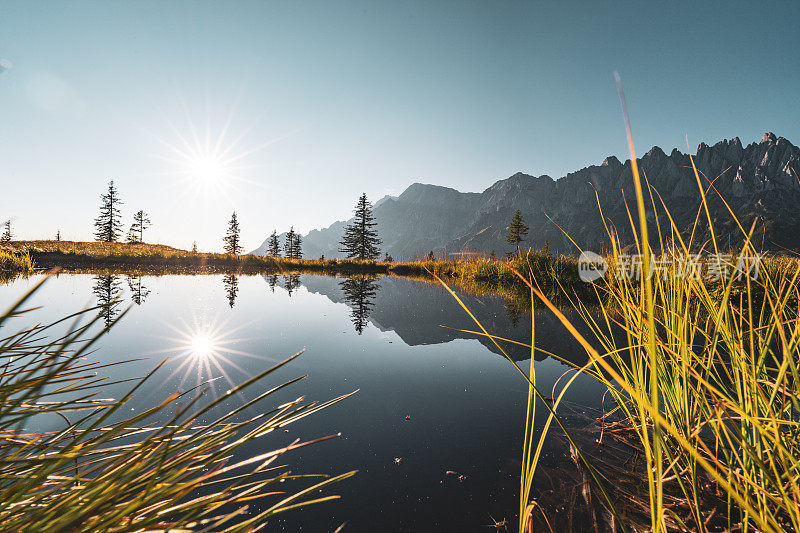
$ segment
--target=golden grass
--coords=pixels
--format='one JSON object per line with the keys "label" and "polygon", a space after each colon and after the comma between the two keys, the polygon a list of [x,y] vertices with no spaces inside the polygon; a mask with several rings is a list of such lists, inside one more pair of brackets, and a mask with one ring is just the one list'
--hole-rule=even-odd
{"label": "golden grass", "polygon": [[[531,292],[533,301],[541,302],[581,346],[589,358],[551,398],[543,396],[536,383],[534,357],[527,375],[509,358],[529,384],[520,493],[519,532],[533,531],[533,510],[540,509],[546,527],[553,531],[546,512],[530,494],[543,443],[551,424],[558,424],[569,441],[575,463],[582,467],[603,497],[586,505],[599,505],[609,530],[688,531],[800,531],[800,261],[794,257],[776,257],[764,259],[756,279],[746,276],[715,280],[684,275],[682,258],[704,251],[714,256],[726,252],[717,241],[706,197],[717,193],[711,180],[693,168],[701,200],[697,216],[710,231],[704,232],[698,222],[688,233],[675,225],[666,205],[656,203],[657,194],[637,169],[632,137],[628,128],[636,204],[629,207],[631,228],[637,239],[633,252],[641,257],[643,273],[650,272],[649,265],[658,259],[663,273],[639,278],[613,275],[625,260],[618,234],[609,227],[611,275],[593,286],[596,295],[589,300],[564,289],[563,296],[579,314],[581,324],[571,321],[541,288],[536,266],[523,265],[515,273]],[[618,474],[603,475],[604,464],[592,464],[571,437],[558,412],[563,396],[577,375],[590,375],[603,385],[614,402],[614,432],[628,435],[627,445],[643,458],[641,466],[629,465],[629,478],[638,478],[640,489],[622,488]],[[750,239],[757,226],[744,227],[727,207],[745,244],[732,251],[733,261],[756,256],[758,251]],[[668,226],[648,227],[647,210],[666,215]],[[543,427],[533,428],[537,404],[550,412]],[[630,508],[645,512],[647,523],[632,523]],[[508,341],[492,336],[479,323],[481,334],[495,341]],[[536,348],[534,335],[529,346],[533,354]],[[601,433],[595,446],[603,446]]]}
{"label": "golden grass", "polygon": [[29,253],[25,252],[19,252],[13,249],[6,249],[0,248],[0,274],[7,274],[28,273],[34,270],[35,264]]}

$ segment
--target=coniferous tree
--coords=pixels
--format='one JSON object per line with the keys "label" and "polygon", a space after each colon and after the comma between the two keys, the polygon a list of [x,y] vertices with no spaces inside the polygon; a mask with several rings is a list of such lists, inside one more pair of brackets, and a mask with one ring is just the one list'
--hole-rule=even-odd
{"label": "coniferous tree", "polygon": [[229,254],[240,254],[242,250],[240,242],[240,229],[235,211],[234,211],[230,220],[226,234],[223,240],[225,244],[224,247],[224,251]]}
{"label": "coniferous tree", "polygon": [[58,230],[57,233],[56,237],[56,241],[61,241],[60,230]]}
{"label": "coniferous tree", "polygon": [[268,243],[268,255],[274,257],[280,257],[280,245],[276,230],[273,231],[269,238]]}
{"label": "coniferous tree", "polygon": [[299,232],[296,232],[293,240],[292,251],[292,258],[298,259],[302,259],[302,238]]}
{"label": "coniferous tree", "polygon": [[151,226],[151,222],[147,215],[143,210],[140,210],[134,214],[134,221],[129,231],[129,242],[143,242],[143,231]]}
{"label": "coniferous tree", "polygon": [[427,258],[428,261],[433,261],[435,260],[435,256],[433,251],[429,251]]}
{"label": "coniferous tree", "polygon": [[378,247],[381,243],[376,230],[372,229],[377,224],[372,213],[372,205],[367,199],[366,194],[362,194],[357,203],[354,210],[354,221],[346,227],[344,235],[340,243],[342,247],[340,251],[346,254],[348,259],[373,260],[380,257],[380,251]]}
{"label": "coniferous tree", "polygon": [[109,183],[107,192],[101,196],[101,203],[100,214],[95,220],[95,237],[97,241],[104,242],[117,242],[122,232],[121,216],[119,207],[123,202],[120,200],[118,190],[115,188],[113,179]]}
{"label": "coniferous tree", "polygon": [[193,241],[191,250],[193,253],[197,253],[198,250],[196,241],[197,240]]}
{"label": "coniferous tree", "polygon": [[519,246],[520,242],[524,241],[529,229],[524,223],[520,210],[517,210],[513,217],[511,222],[507,229],[509,229],[506,240],[508,244],[515,245],[517,254],[519,253]]}
{"label": "coniferous tree", "polygon": [[0,243],[7,243],[11,241],[13,237],[12,229],[11,224],[10,218],[3,223],[3,227],[4,229],[2,235],[0,235]]}
{"label": "coniferous tree", "polygon": [[286,235],[286,239],[284,245],[284,250],[286,258],[293,258],[294,247],[295,239],[296,234],[292,226],[289,231]]}
{"label": "coniferous tree", "polygon": [[393,257],[388,252],[385,252],[384,261],[387,262],[393,262]]}

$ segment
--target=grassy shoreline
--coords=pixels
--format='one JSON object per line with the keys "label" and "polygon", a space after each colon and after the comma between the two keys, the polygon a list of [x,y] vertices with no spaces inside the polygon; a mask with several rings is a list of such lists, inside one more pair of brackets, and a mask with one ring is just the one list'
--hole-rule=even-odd
{"label": "grassy shoreline", "polygon": [[577,277],[577,260],[573,257],[536,250],[531,250],[514,259],[504,260],[482,258],[452,261],[443,260],[400,262],[344,260],[340,259],[292,259],[259,256],[193,252],[158,244],[137,244],[63,241],[12,241],[6,247],[13,254],[25,254],[41,269],[61,268],[67,271],[104,269],[124,271],[136,271],[163,274],[200,274],[226,272],[249,274],[287,272],[337,274],[393,275],[434,281],[433,275],[446,279],[457,280],[459,284],[478,284],[481,290],[500,293],[529,292],[514,271],[532,272],[544,288],[554,288],[559,285],[588,288]]}

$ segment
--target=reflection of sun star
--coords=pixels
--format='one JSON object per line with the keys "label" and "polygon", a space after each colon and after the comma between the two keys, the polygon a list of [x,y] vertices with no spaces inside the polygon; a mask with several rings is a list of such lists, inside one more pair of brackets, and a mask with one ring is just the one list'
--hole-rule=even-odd
{"label": "reflection of sun star", "polygon": [[191,338],[190,349],[193,355],[203,356],[207,356],[211,354],[215,351],[215,344],[213,339],[206,334],[200,333],[192,339]]}
{"label": "reflection of sun star", "polygon": [[[223,322],[193,313],[191,324],[181,320],[179,325],[169,327],[177,336],[164,339],[172,345],[162,350],[176,354],[171,358],[174,362],[172,371],[166,379],[166,383],[175,378],[181,379],[177,387],[182,388],[187,381],[195,380],[197,385],[207,381],[211,382],[219,377],[224,379],[228,386],[232,386],[242,381],[230,379],[229,372],[234,372],[242,376],[249,376],[250,373],[240,366],[241,362],[248,359],[260,360],[271,363],[277,362],[272,358],[235,349],[237,343],[249,340],[245,338],[235,336],[238,331],[245,327],[245,323],[231,329]],[[215,386],[211,386],[211,391],[216,398],[217,392]]]}

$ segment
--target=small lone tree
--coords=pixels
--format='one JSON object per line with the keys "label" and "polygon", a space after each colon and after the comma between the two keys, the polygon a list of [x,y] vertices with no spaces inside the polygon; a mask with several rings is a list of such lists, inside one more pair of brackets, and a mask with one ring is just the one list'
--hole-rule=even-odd
{"label": "small lone tree", "polygon": [[294,247],[295,239],[296,234],[292,226],[289,231],[286,235],[284,246],[284,253],[287,258],[293,258]]}
{"label": "small lone tree", "polygon": [[342,247],[340,251],[346,254],[347,259],[374,260],[380,257],[380,251],[378,247],[381,243],[377,231],[372,229],[377,224],[372,213],[372,205],[367,199],[366,194],[362,194],[357,203],[354,210],[354,222],[346,227],[344,235],[340,243]]}
{"label": "small lone tree", "polygon": [[273,231],[268,240],[268,255],[274,257],[280,257],[280,245],[276,230]]}
{"label": "small lone tree", "polygon": [[524,223],[520,210],[517,210],[513,217],[511,222],[507,229],[509,230],[506,239],[507,243],[510,244],[515,245],[517,254],[519,254],[519,244],[524,241],[529,229]]}
{"label": "small lone tree", "polygon": [[2,224],[4,229],[2,235],[0,235],[0,243],[7,243],[12,240],[13,236],[11,225],[11,220],[9,219]]}
{"label": "small lone tree", "polygon": [[433,251],[429,251],[427,258],[428,261],[433,261],[435,260],[435,256]]}
{"label": "small lone tree", "polygon": [[385,262],[393,262],[393,257],[388,252],[385,252],[384,259]]}
{"label": "small lone tree", "polygon": [[224,251],[229,254],[240,254],[242,250],[240,242],[240,229],[235,211],[233,211],[225,236],[223,239],[224,243]]}
{"label": "small lone tree", "polygon": [[198,249],[196,239],[192,244],[191,250],[193,253],[197,253]]}
{"label": "small lone tree", "polygon": [[61,241],[60,229],[59,231],[58,229],[56,237],[56,241]]}
{"label": "small lone tree", "polygon": [[105,242],[117,242],[122,232],[121,216],[119,207],[123,202],[120,200],[118,190],[115,188],[113,179],[109,183],[107,192],[101,196],[101,200],[100,215],[94,220],[96,241]]}
{"label": "small lone tree", "polygon": [[129,231],[129,242],[143,242],[143,231],[151,226],[151,222],[147,215],[143,210],[140,210],[134,214],[134,221]]}

